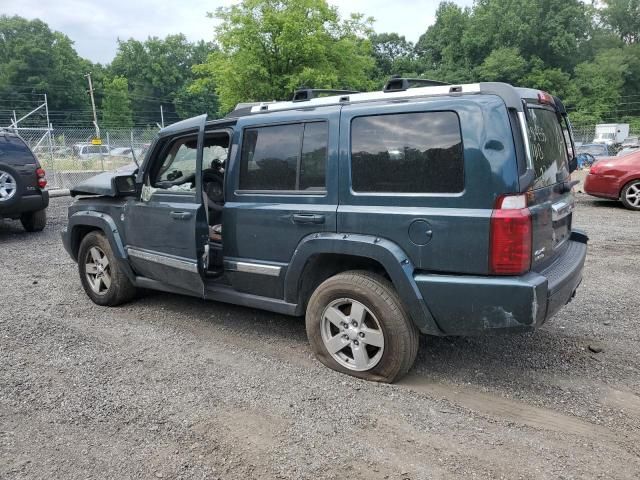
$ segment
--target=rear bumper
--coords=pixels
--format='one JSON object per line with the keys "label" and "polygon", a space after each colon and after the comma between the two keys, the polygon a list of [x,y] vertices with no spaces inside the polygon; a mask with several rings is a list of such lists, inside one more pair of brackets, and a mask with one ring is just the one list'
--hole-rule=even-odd
{"label": "rear bumper", "polygon": [[585,177],[584,186],[584,190],[587,194],[598,197],[612,199],[618,199],[619,189],[617,184],[618,180],[616,177],[589,174]]}
{"label": "rear bumper", "polygon": [[540,272],[531,272],[519,277],[488,277],[418,274],[414,277],[417,285],[430,311],[443,334],[448,335],[475,335],[496,332],[512,332],[532,330],[542,325],[572,299],[582,279],[583,268],[586,255],[588,237],[578,232],[573,232],[565,251],[552,265]]}
{"label": "rear bumper", "polygon": [[13,203],[8,206],[0,206],[0,217],[13,218],[17,218],[22,214],[42,210],[48,207],[49,203],[49,195],[47,191],[42,191],[35,194],[23,196]]}

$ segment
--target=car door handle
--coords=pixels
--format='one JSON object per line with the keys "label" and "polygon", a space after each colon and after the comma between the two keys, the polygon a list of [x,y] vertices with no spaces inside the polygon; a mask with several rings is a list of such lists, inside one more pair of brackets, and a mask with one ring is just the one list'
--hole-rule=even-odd
{"label": "car door handle", "polygon": [[186,220],[191,218],[193,213],[189,212],[184,212],[174,211],[170,213],[171,218],[179,220]]}
{"label": "car door handle", "polygon": [[293,214],[292,217],[294,223],[303,224],[323,224],[325,221],[325,216],[317,214]]}

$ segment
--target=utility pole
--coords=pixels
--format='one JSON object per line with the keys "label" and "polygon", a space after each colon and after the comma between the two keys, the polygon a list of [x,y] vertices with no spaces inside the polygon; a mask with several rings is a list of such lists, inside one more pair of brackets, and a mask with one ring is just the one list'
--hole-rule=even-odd
{"label": "utility pole", "polygon": [[89,90],[92,105],[93,115],[93,121],[95,128],[96,134],[96,138],[100,140],[100,132],[97,120],[97,117],[94,96],[94,90],[92,86],[91,73],[89,73],[84,76],[88,78]]}

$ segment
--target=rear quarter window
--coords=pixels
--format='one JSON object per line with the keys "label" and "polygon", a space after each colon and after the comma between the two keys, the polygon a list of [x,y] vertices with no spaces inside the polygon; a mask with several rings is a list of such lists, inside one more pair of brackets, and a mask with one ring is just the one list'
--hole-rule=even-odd
{"label": "rear quarter window", "polygon": [[352,188],[354,192],[371,193],[458,193],[464,190],[464,167],[463,148],[459,120],[456,113],[448,111],[393,114],[357,117],[351,123],[351,154]]}

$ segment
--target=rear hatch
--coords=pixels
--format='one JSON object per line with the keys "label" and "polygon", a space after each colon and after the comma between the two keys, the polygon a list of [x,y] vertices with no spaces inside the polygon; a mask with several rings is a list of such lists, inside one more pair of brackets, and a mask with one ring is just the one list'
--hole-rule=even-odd
{"label": "rear hatch", "polygon": [[527,103],[526,115],[531,156],[535,178],[528,194],[528,204],[532,219],[532,270],[539,271],[551,263],[567,247],[572,227],[572,214],[574,207],[574,197],[570,187],[569,152],[573,152],[570,131],[566,117],[558,112],[555,106],[548,101],[544,103],[534,102]]}

